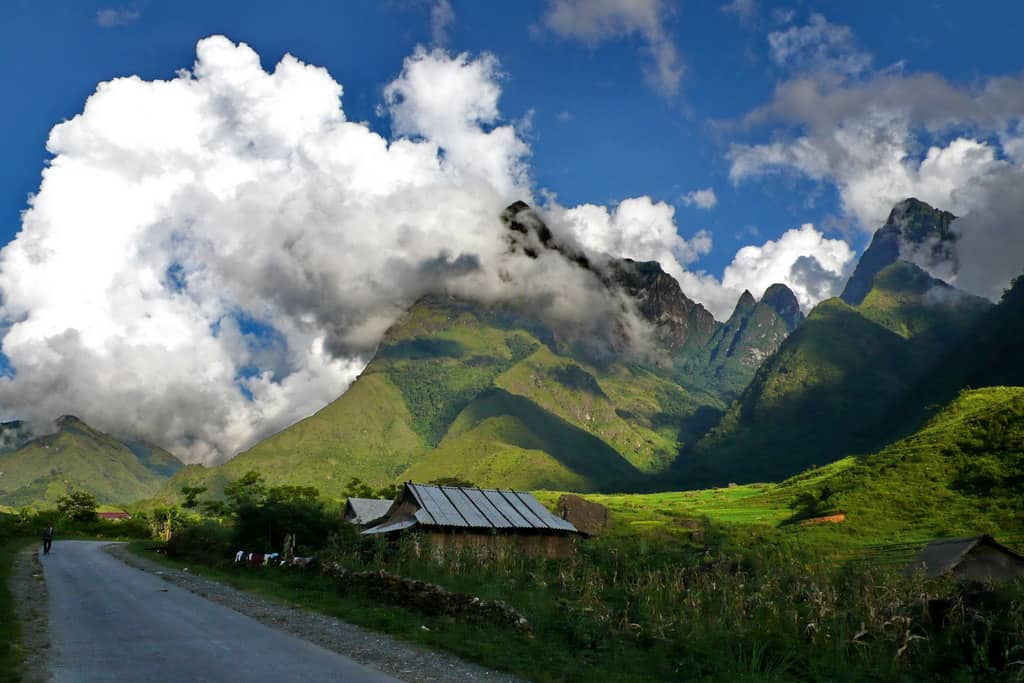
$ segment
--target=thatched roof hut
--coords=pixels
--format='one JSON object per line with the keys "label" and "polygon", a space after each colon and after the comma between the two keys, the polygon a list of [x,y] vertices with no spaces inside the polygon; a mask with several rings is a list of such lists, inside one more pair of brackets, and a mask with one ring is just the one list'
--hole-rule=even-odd
{"label": "thatched roof hut", "polygon": [[952,576],[958,578],[977,580],[1010,580],[1024,575],[1024,556],[999,543],[988,534],[969,538],[935,541],[923,549],[907,570],[911,572],[922,571],[927,577]]}

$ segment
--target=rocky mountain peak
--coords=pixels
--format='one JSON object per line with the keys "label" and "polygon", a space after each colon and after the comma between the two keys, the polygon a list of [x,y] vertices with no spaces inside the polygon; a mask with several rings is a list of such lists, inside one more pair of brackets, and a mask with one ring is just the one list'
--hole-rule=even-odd
{"label": "rocky mountain peak", "polygon": [[641,315],[656,328],[659,341],[669,350],[675,350],[690,341],[706,340],[714,330],[716,325],[713,315],[700,304],[689,299],[681,289],[678,282],[655,261],[640,262],[629,259],[610,259],[607,266],[592,264],[589,258],[573,245],[564,243],[556,237],[536,212],[525,202],[517,201],[506,208],[501,216],[502,223],[508,228],[507,239],[510,251],[535,258],[547,251],[557,252],[580,267],[591,271],[607,287],[622,290],[634,300]]}
{"label": "rocky mountain peak", "polygon": [[783,284],[777,283],[770,286],[762,296],[761,303],[772,308],[786,324],[790,331],[796,328],[804,319],[798,300],[790,288]]}
{"label": "rocky mountain peak", "polygon": [[550,229],[533,209],[523,201],[516,201],[505,209],[499,217],[508,230],[506,240],[510,251],[514,253],[522,253],[531,258],[537,258],[546,251],[556,251],[584,269],[591,269],[589,259],[577,249],[559,242]]}
{"label": "rocky mountain peak", "polygon": [[742,316],[754,308],[757,302],[749,290],[745,290],[739,298],[733,312],[728,320],[733,320]]}
{"label": "rocky mountain peak", "polygon": [[715,329],[716,323],[712,314],[701,305],[688,298],[674,278],[664,271],[657,261],[640,262],[629,259],[617,259],[610,262],[609,267],[612,282],[635,300],[640,313],[656,327],[659,340],[670,350],[675,350],[690,341],[706,340]]}
{"label": "rocky mountain peak", "polygon": [[887,266],[899,260],[904,260],[920,264],[943,265],[943,269],[955,273],[957,268],[955,246],[956,236],[950,228],[956,216],[950,212],[937,209],[915,198],[907,198],[893,207],[885,224],[874,235],[870,245],[861,257],[853,274],[840,297],[851,305],[859,305],[868,293],[876,275]]}

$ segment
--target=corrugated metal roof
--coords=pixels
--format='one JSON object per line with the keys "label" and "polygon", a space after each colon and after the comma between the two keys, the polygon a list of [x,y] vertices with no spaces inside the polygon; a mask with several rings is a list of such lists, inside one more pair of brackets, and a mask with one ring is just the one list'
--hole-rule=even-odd
{"label": "corrugated metal roof", "polygon": [[349,498],[346,503],[346,507],[345,518],[357,524],[369,524],[385,517],[393,504],[392,500],[379,499]]}
{"label": "corrugated metal roof", "polygon": [[556,528],[568,531],[577,531],[576,527],[568,521],[555,515],[549,511],[532,495],[513,491],[512,493],[518,497],[524,505],[530,509],[540,519],[551,528]]}
{"label": "corrugated metal roof", "polygon": [[530,529],[546,529],[570,532],[578,531],[572,524],[552,514],[530,493],[506,490],[426,485],[408,483],[406,487],[420,507],[415,513],[416,521],[421,525],[471,528]]}

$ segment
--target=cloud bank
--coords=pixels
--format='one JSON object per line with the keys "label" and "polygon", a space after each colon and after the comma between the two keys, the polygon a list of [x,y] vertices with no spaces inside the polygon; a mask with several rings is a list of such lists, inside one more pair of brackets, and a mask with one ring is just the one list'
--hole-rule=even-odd
{"label": "cloud bank", "polygon": [[712,236],[708,231],[698,230],[688,239],[681,236],[675,221],[675,208],[665,202],[655,202],[649,197],[625,199],[613,208],[588,204],[566,209],[553,200],[546,206],[548,218],[553,226],[572,237],[586,249],[641,260],[657,260],[666,272],[676,278],[687,295],[702,304],[720,320],[728,318],[742,292],[748,289],[759,298],[771,284],[784,283],[792,289],[805,311],[822,300],[839,294],[852,267],[854,252],[843,240],[827,238],[811,224],[788,230],[779,239],[741,248],[725,270],[722,279],[689,267],[712,250]]}
{"label": "cloud bank", "polygon": [[[533,258],[510,253],[500,213],[512,200],[531,200],[528,146],[500,116],[500,70],[495,58],[417,49],[383,91],[383,109],[394,129],[390,140],[345,117],[342,86],[324,70],[287,55],[268,73],[253,50],[221,36],[200,40],[194,65],[166,82],[124,77],[100,84],[79,115],[53,128],[46,147],[52,155],[15,240],[0,250],[0,315],[3,353],[13,370],[0,375],[0,418],[23,417],[41,423],[70,412],[109,432],[152,440],[191,462],[215,463],[311,413],[342,394],[365,365],[388,326],[411,304],[427,293],[448,293],[476,301],[518,303],[554,327],[593,337],[607,332],[624,305],[599,287],[593,274],[552,253]],[[762,289],[776,280],[790,283],[806,306],[831,293],[827,279],[845,267],[846,251],[807,225],[761,246],[741,250],[722,280],[687,268],[712,248],[709,232],[680,237],[672,205],[639,196],[610,207],[591,205],[567,208],[550,199],[541,211],[562,240],[590,251],[658,261],[719,318],[727,317],[742,289]]]}
{"label": "cloud bank", "polygon": [[[122,77],[99,85],[80,115],[53,128],[46,147],[53,157],[23,219],[21,233],[0,252],[0,318],[10,323],[1,346],[16,374],[0,379],[0,405],[7,414],[44,421],[70,411],[107,430],[150,438],[192,461],[214,462],[336,399],[356,376],[397,314],[427,291],[464,289],[499,300],[543,264],[507,264],[499,213],[511,200],[530,197],[524,158],[529,149],[499,117],[496,61],[419,50],[384,92],[396,135],[391,141],[346,118],[340,102],[342,87],[325,71],[286,55],[269,74],[249,47],[216,36],[199,42],[194,67],[165,82]],[[565,297],[535,298],[555,316],[574,307],[565,301],[575,290],[569,273]]]}
{"label": "cloud bank", "polygon": [[812,15],[807,24],[769,34],[769,48],[774,60],[790,76],[778,84],[771,101],[749,113],[743,123],[750,129],[769,129],[770,142],[733,145],[729,153],[731,179],[735,184],[776,173],[788,173],[836,186],[845,215],[865,237],[881,226],[894,203],[912,196],[962,217],[952,227],[960,236],[958,247],[959,272],[932,272],[973,293],[996,300],[1012,278],[1024,269],[1024,221],[1019,217],[1017,192],[1007,191],[1024,179],[1021,151],[1024,114],[1024,77],[997,77],[959,86],[931,73],[907,74],[902,64],[872,70],[872,56],[858,49],[850,29],[832,24],[820,15]]}

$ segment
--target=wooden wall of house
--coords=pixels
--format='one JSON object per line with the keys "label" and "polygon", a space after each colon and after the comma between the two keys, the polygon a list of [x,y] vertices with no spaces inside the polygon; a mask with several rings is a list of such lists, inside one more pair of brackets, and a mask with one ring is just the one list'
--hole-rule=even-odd
{"label": "wooden wall of house", "polygon": [[531,556],[541,556],[558,559],[569,557],[575,551],[576,541],[575,536],[550,534],[485,533],[453,530],[432,530],[424,532],[432,544],[442,548],[450,548],[481,547],[489,545],[500,545],[513,546],[519,551]]}
{"label": "wooden wall of house", "polygon": [[1003,581],[1009,581],[1024,575],[1024,563],[1017,559],[989,545],[980,545],[972,550],[953,570],[953,575],[960,578],[980,580],[991,579]]}

